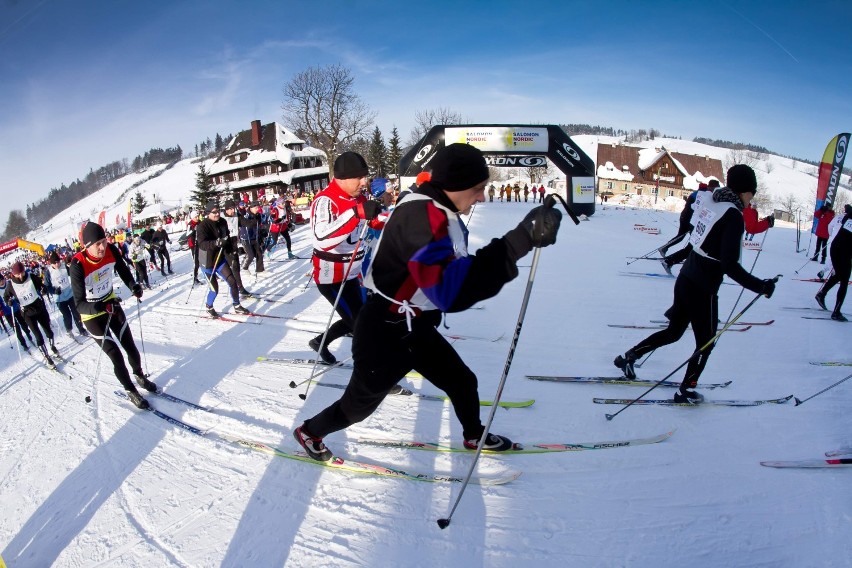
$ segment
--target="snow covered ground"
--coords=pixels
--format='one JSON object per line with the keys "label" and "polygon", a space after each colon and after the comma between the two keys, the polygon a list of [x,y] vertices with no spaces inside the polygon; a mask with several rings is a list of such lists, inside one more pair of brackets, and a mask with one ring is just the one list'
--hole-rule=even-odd
{"label": "snow covered ground", "polygon": [[[61,334],[58,340],[71,381],[19,356],[9,341],[0,353],[0,554],[11,567],[78,566],[386,566],[458,567],[575,566],[848,566],[852,553],[849,470],[776,470],[759,466],[761,460],[813,458],[850,444],[852,381],[806,403],[742,408],[631,407],[610,422],[603,415],[619,408],[593,404],[592,397],[637,397],[644,389],[625,386],[555,384],[527,380],[526,374],[614,375],[612,359],[652,331],[611,328],[606,324],[647,324],[662,317],[672,298],[673,279],[622,276],[622,271],[661,272],[656,261],[627,262],[672,238],[677,228],[677,213],[599,206],[595,216],[575,227],[565,218],[557,244],[542,251],[531,300],[503,400],[537,399],[533,407],[498,411],[492,430],[523,443],[591,442],[650,436],[677,430],[666,442],[636,447],[544,455],[482,456],[478,475],[524,472],[515,482],[495,487],[469,486],[447,530],[439,530],[435,520],[446,515],[460,487],[344,473],[272,456],[187,433],[116,398],[114,374],[93,343],[80,346]],[[138,345],[142,320],[147,369],[165,391],[215,409],[211,414],[150,397],[155,407],[197,426],[293,449],[291,429],[338,397],[338,390],[312,387],[305,402],[287,384],[307,378],[311,370],[256,361],[257,356],[308,357],[307,341],[325,326],[331,308],[312,286],[303,292],[309,261],[269,261],[265,277],[245,277],[250,290],[281,295],[291,303],[246,303],[256,311],[295,319],[258,318],[259,325],[223,323],[186,315],[185,306],[201,307],[201,288],[190,291],[191,258],[184,252],[174,254],[175,275],[145,295],[140,307],[124,302]],[[701,381],[734,380],[730,388],[704,391],[707,398],[772,398],[794,394],[802,399],[843,378],[851,368],[812,367],[809,361],[851,360],[849,324],[807,319],[782,307],[813,306],[818,284],[795,280],[813,276],[818,268],[796,254],[794,230],[778,227],[769,231],[754,273],[762,277],[784,274],[772,299],[759,298],[743,320],[776,322],[720,338]],[[419,472],[465,475],[473,456],[369,447],[352,442],[360,437],[460,442],[460,428],[448,404],[390,397],[369,420],[327,438],[328,445],[341,455]],[[448,334],[487,338],[456,340],[455,346],[479,377],[481,398],[493,398],[505,362],[529,270],[531,255],[521,261],[521,276],[480,308],[447,317]],[[470,221],[472,251],[514,226],[533,204],[479,204]],[[640,370],[641,377],[658,379],[682,363],[694,349],[689,333],[679,343],[656,352]],[[727,317],[741,288],[726,284],[720,291],[720,314]],[[294,231],[294,251],[305,258],[311,253],[307,228]],[[427,382],[406,379],[405,385],[418,393],[441,394]],[[346,383],[348,372],[335,369],[322,376],[323,382]],[[331,346],[339,358],[349,357],[349,338]],[[660,228],[659,236],[633,230],[636,223]],[[742,263],[749,269],[757,253],[746,250]],[[660,388],[651,398],[671,397],[672,390]],[[215,306],[227,311],[226,293]],[[754,297],[746,291],[738,310]]]}

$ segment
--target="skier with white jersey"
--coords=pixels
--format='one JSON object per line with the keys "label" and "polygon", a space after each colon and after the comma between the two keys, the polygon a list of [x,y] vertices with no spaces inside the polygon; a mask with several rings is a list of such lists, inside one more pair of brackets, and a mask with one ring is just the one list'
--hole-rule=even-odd
{"label": "skier with white jersey", "polygon": [[35,336],[36,344],[44,356],[46,364],[50,367],[55,369],[55,364],[48,352],[41,330],[43,330],[53,354],[58,357],[59,353],[54,343],[54,336],[51,328],[49,315],[42,297],[43,283],[39,277],[33,274],[28,274],[21,262],[15,262],[11,268],[11,286],[6,289],[4,299],[7,304],[11,304],[15,298],[19,302],[21,309],[21,315],[26,326]]}
{"label": "skier with white jersey", "polygon": [[57,296],[56,304],[63,318],[63,323],[66,331],[69,335],[73,335],[72,324],[76,325],[79,334],[84,336],[88,335],[73,301],[73,297],[68,266],[60,260],[59,254],[54,249],[49,256],[49,265],[45,273],[44,286],[48,292]]}

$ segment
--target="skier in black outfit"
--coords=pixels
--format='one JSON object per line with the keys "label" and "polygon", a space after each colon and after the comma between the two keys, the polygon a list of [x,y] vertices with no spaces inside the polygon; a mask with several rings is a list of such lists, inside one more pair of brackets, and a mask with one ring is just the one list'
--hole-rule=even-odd
{"label": "skier in black outfit", "polygon": [[206,311],[213,317],[218,317],[218,313],[213,309],[213,304],[218,293],[218,282],[217,275],[222,277],[229,285],[234,312],[242,314],[251,313],[240,304],[238,284],[226,259],[227,254],[232,244],[229,233],[227,222],[220,217],[220,209],[216,202],[210,202],[205,209],[207,217],[197,225],[197,246],[199,250],[199,263],[208,281],[209,288],[206,300]]}
{"label": "skier in black outfit", "polygon": [[50,317],[41,295],[44,289],[42,279],[34,274],[27,274],[21,262],[15,262],[11,268],[11,275],[10,286],[6,289],[4,299],[7,304],[11,304],[15,298],[20,303],[22,320],[35,336],[37,346],[44,356],[47,364],[51,367],[56,366],[48,353],[44,338],[39,328],[43,329],[53,354],[58,356],[59,353],[54,343],[54,337],[50,323]]}
{"label": "skier in black outfit", "polygon": [[[167,245],[171,243],[170,239],[167,232],[160,223],[152,234],[152,240],[151,242],[153,250],[159,257],[160,262],[159,266],[162,275],[166,277],[168,269],[168,274],[173,274]],[[154,255],[152,252],[152,258]]]}
{"label": "skier in black outfit", "polygon": [[852,275],[852,205],[847,204],[844,209],[845,214],[830,247],[830,256],[834,272],[816,295],[816,300],[821,307],[827,310],[825,302],[826,295],[835,284],[839,285],[837,293],[835,306],[831,316],[832,320],[843,322],[849,321],[841,312],[842,305],[845,299],[849,280]]}
{"label": "skier in black outfit", "polygon": [[[144,249],[148,254],[150,261],[153,266],[154,270],[158,270],[155,251],[154,247],[152,246],[154,231],[149,222],[143,231],[139,235],[143,242]],[[144,259],[144,254],[142,258]]]}
{"label": "skier in black outfit", "polygon": [[239,257],[239,230],[240,218],[234,200],[228,198],[224,203],[224,213],[221,217],[227,223],[229,235],[230,246],[225,249],[224,254],[227,262],[233,274],[238,286],[240,298],[249,298],[253,295],[243,285],[240,272],[241,269]]}
{"label": "skier in black outfit", "polygon": [[29,352],[29,348],[27,342],[24,338],[24,333],[31,344],[35,344],[30,331],[23,319],[21,314],[20,305],[17,298],[13,298],[10,303],[6,303],[4,299],[7,291],[11,286],[3,273],[0,273],[0,307],[2,310],[3,316],[10,327],[14,329],[21,348],[25,351]]}
{"label": "skier in black outfit", "polygon": [[692,249],[691,245],[688,242],[685,247],[670,255],[666,255],[667,250],[673,245],[678,243],[685,237],[691,233],[693,229],[692,220],[696,200],[699,196],[699,192],[711,192],[720,185],[718,180],[712,179],[706,184],[699,184],[698,190],[690,194],[680,215],[678,233],[670,243],[659,249],[663,257],[661,263],[666,273],[672,276],[671,267],[685,261]]}
{"label": "skier in black outfit", "polygon": [[138,385],[150,392],[157,392],[157,385],[149,380],[142,367],[142,361],[118,297],[113,290],[112,282],[114,270],[138,301],[143,295],[142,285],[134,281],[132,273],[115,245],[107,243],[103,227],[89,220],[82,229],[80,242],[86,247],[73,257],[70,267],[71,284],[75,304],[86,328],[112,362],[115,374],[133,404],[141,409],[149,408],[149,404],[139,393],[131,380],[119,345],[124,349]]}
{"label": "skier in black outfit", "polygon": [[252,260],[255,260],[255,272],[256,274],[264,271],[263,254],[260,237],[261,229],[261,219],[260,206],[257,201],[252,201],[249,205],[247,213],[240,220],[240,236],[246,253],[246,257],[242,266],[242,270],[248,270]]}
{"label": "skier in black outfit", "polygon": [[[536,247],[554,244],[561,219],[561,212],[540,206],[530,211],[518,226],[471,255],[467,253],[467,233],[458,215],[468,213],[474,203],[483,202],[489,172],[483,154],[471,145],[455,143],[441,149],[431,162],[432,178],[398,205],[384,229],[365,279],[365,285],[371,292],[356,321],[353,343],[354,372],[341,399],[295,429],[294,437],[313,459],[326,462],[333,456],[321,439],[328,434],[345,428],[370,416],[391,389],[410,369],[416,369],[428,380],[446,392],[463,427],[464,445],[475,449],[485,432],[481,421],[476,377],[446,339],[438,332],[442,312],[461,312],[477,302],[496,295],[504,285],[518,275],[517,261]],[[485,436],[483,449],[504,452],[513,446],[508,438],[489,433]]]}
{"label": "skier in black outfit", "polygon": [[[727,171],[727,186],[718,189],[702,200],[690,243],[694,247],[677,278],[674,289],[674,302],[666,313],[669,323],[667,328],[651,335],[614,360],[614,364],[623,370],[626,378],[636,378],[633,363],[645,354],[658,348],[675,342],[681,338],[688,326],[692,325],[697,350],[708,343],[717,334],[718,320],[718,291],[725,274],[750,291],[771,297],[775,287],[774,279],[761,280],[748,273],[740,264],[741,243],[744,231],[742,210],[753,198],[757,186],[755,172],[747,165],[737,164]],[[704,398],[694,390],[714,345],[710,345],[699,354],[689,360],[684,378],[673,400],[678,403],[700,403]]]}

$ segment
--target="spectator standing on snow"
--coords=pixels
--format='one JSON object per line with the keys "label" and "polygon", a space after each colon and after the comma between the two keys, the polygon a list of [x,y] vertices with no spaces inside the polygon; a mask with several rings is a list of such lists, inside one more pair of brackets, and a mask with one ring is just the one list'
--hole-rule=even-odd
{"label": "spectator standing on snow", "polygon": [[828,246],[827,245],[829,234],[829,226],[835,216],[834,212],[831,205],[826,203],[814,212],[814,218],[817,219],[816,233],[817,239],[816,248],[813,256],[810,260],[816,261],[821,250],[822,258],[819,264],[825,264]]}

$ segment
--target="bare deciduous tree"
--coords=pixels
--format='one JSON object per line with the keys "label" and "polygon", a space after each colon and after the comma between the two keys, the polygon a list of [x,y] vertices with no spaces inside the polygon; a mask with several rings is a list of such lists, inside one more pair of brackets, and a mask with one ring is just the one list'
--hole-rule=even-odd
{"label": "bare deciduous tree", "polygon": [[358,138],[363,138],[368,134],[376,115],[360,98],[354,91],[354,78],[348,68],[336,64],[324,67],[311,67],[297,74],[284,86],[283,119],[297,135],[303,138],[311,145],[326,152],[330,165],[346,146]]}
{"label": "bare deciduous tree", "polygon": [[797,212],[803,207],[794,193],[790,193],[778,200],[778,208],[787,213],[794,218],[797,216]]}
{"label": "bare deciduous tree", "polygon": [[411,145],[415,144],[435,125],[462,124],[463,120],[462,116],[448,108],[438,108],[434,109],[419,110],[415,112],[415,124],[410,133],[408,143]]}

